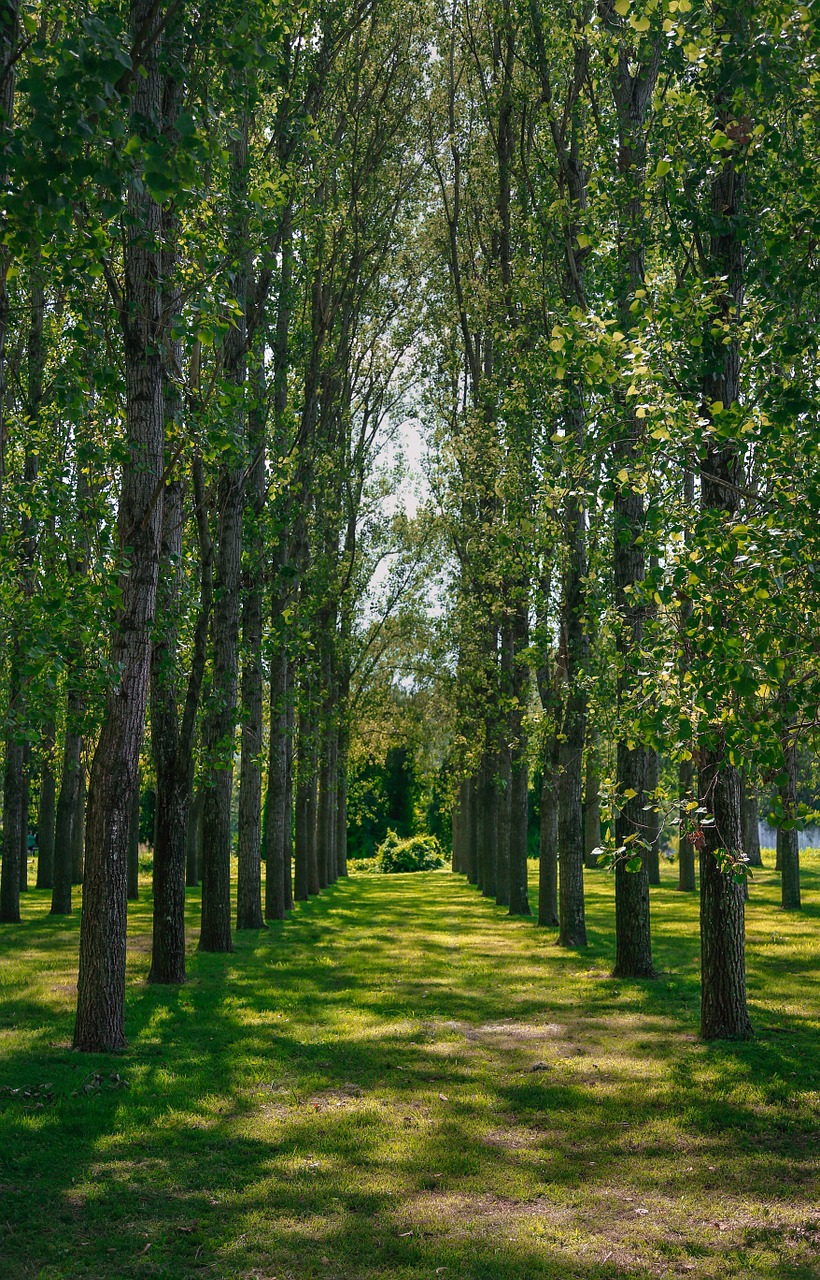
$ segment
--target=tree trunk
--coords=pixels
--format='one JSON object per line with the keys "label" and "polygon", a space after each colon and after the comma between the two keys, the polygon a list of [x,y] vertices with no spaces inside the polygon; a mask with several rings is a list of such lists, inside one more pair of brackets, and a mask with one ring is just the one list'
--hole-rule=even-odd
{"label": "tree trunk", "polygon": [[701,1034],[706,1039],[747,1039],[752,1033],[746,1005],[743,888],[735,880],[730,869],[722,867],[718,855],[737,855],[742,848],[741,805],[741,774],[739,769],[726,763],[723,744],[705,752],[699,774],[700,804],[712,814],[713,823],[701,829],[700,878],[701,963],[702,977],[701,1006]]}
{"label": "tree trunk", "polygon": [[310,824],[310,754],[308,718],[304,710],[299,711],[299,730],[296,744],[295,795],[295,898],[299,901],[307,901],[311,893],[319,890],[311,887],[309,822]]}
{"label": "tree trunk", "polygon": [[140,781],[138,773],[137,783],[135,787],[129,824],[127,864],[127,897],[129,901],[136,901],[139,897],[139,830],[140,808]]}
{"label": "tree trunk", "polygon": [[598,761],[599,740],[597,730],[591,729],[588,734],[585,781],[584,810],[584,839],[585,867],[593,869],[598,867],[598,856],[594,851],[601,846],[601,828],[599,790]]}
{"label": "tree trunk", "polygon": [[691,758],[687,760],[682,760],[679,765],[679,796],[680,800],[679,849],[679,877],[678,890],[685,892],[695,892],[697,889],[695,863],[695,846],[690,836],[685,834],[687,826],[691,825],[691,815],[687,807],[693,796],[694,772],[694,762]]}
{"label": "tree trunk", "polygon": [[44,729],[40,784],[40,795],[37,825],[38,847],[38,859],[36,888],[41,889],[49,889],[53,887],[56,808],[56,780],[54,770],[54,755],[56,731],[54,721],[50,718]]}
{"label": "tree trunk", "polygon": [[286,760],[286,789],[285,812],[283,831],[283,865],[285,900],[285,911],[292,911],[294,903],[293,847],[294,843],[293,764],[293,752],[295,721],[295,709],[292,696],[293,680],[293,672],[292,665],[289,660],[287,674],[288,685],[287,694],[287,734],[285,746]]}
{"label": "tree trunk", "polygon": [[20,879],[19,886],[21,894],[28,891],[28,844],[29,822],[30,780],[30,744],[27,740],[23,745],[23,755],[21,781],[20,814]]}
{"label": "tree trunk", "polygon": [[477,831],[478,823],[477,800],[478,784],[477,775],[467,778],[467,799],[464,840],[466,861],[465,872],[469,884],[475,885],[477,881],[477,844],[478,838]]}
{"label": "tree trunk", "polygon": [[[496,901],[498,905],[510,906],[510,863],[512,808],[512,757],[510,724],[502,724],[497,758],[498,784],[498,835],[496,877]],[[511,696],[514,684],[514,634],[511,620],[505,619],[501,628],[500,678],[503,694]],[[509,720],[509,712],[505,719]]]}
{"label": "tree trunk", "polygon": [[88,796],[88,790],[85,766],[81,758],[78,780],[76,798],[76,806],[71,829],[71,865],[72,883],[76,885],[82,885],[84,881],[86,845],[86,816]]}
{"label": "tree trunk", "polygon": [[195,792],[190,806],[186,842],[186,886],[196,888],[199,884],[199,855],[202,838],[202,827],[205,793],[200,786]]}
{"label": "tree trunk", "polygon": [[653,748],[648,748],[646,755],[646,802],[652,804],[653,808],[644,813],[645,839],[648,846],[646,853],[649,885],[660,886],[660,821],[656,806],[658,802],[654,794],[659,787],[659,759],[657,751]]}
{"label": "tree trunk", "polygon": [[262,523],[266,496],[266,467],[264,373],[261,357],[257,357],[254,400],[249,414],[248,447],[250,458],[247,486],[246,526],[246,561],[242,623],[244,660],[242,679],[242,717],[238,841],[237,929],[258,929],[264,926],[261,898],[261,818],[263,722],[262,626],[263,604],[264,534]]}
{"label": "tree trunk", "polygon": [[[483,871],[481,888],[483,895],[494,899],[496,895],[496,871],[498,854],[499,796],[496,776],[497,764],[497,755],[489,750],[485,756],[484,775],[484,796],[483,851],[482,859]],[[492,727],[488,725],[488,738]]]}
{"label": "tree trunk", "polygon": [[[129,190],[129,217],[125,233],[125,294],[121,317],[125,340],[126,421],[127,455],[124,463],[118,520],[123,571],[120,580],[121,602],[110,655],[110,670],[120,673],[117,684],[110,692],[92,765],[87,816],[86,863],[84,878],[75,1048],[101,1053],[125,1046],[126,867],[129,821],[144,727],[162,523],[163,420],[160,210],[141,180]],[[131,100],[131,135],[140,140],[154,141],[162,106],[157,40],[148,41]],[[150,0],[131,0],[131,40],[143,39],[158,19]]]}
{"label": "tree trunk", "polygon": [[54,869],[51,914],[71,914],[72,908],[71,890],[72,886],[73,852],[72,828],[78,815],[78,795],[80,791],[82,764],[82,738],[77,728],[82,718],[82,701],[76,689],[68,688],[67,719],[63,752],[60,790],[56,808],[55,831]]}
{"label": "tree trunk", "polygon": [[524,655],[529,644],[527,585],[519,583],[513,618],[513,708],[510,719],[511,743],[511,806],[510,829],[510,896],[509,915],[531,915],[528,887],[528,747],[524,718],[529,695],[529,672]]}
{"label": "tree trunk", "polygon": [[759,811],[757,795],[752,791],[747,777],[744,773],[743,784],[743,846],[749,867],[762,867],[759,833]]}
{"label": "tree trunk", "polygon": [[270,727],[265,839],[266,871],[265,919],[284,919],[287,911],[285,887],[285,833],[291,817],[287,809],[287,768],[286,751],[288,731],[287,720],[287,692],[288,658],[284,639],[274,639],[273,653],[270,668]]}
{"label": "tree trunk", "polygon": [[539,893],[538,924],[547,927],[559,927],[558,896],[558,812],[557,795],[558,741],[556,735],[550,735],[545,756],[540,802],[539,863]]}
{"label": "tree trunk", "polygon": [[[799,835],[796,826],[789,829],[780,827],[776,835],[781,864],[781,905],[784,910],[801,910],[801,894],[799,856]],[[797,745],[795,735],[787,733],[784,737],[784,770],[785,780],[780,790],[780,797],[784,814],[788,822],[794,821],[797,809]]]}

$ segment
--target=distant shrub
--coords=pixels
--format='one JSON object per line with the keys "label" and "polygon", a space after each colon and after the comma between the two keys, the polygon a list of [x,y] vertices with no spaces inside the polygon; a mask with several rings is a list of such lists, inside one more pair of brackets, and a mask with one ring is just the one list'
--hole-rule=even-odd
{"label": "distant shrub", "polygon": [[403,839],[390,829],[385,839],[377,851],[376,860],[380,871],[384,873],[394,873],[424,871],[441,868],[445,861],[443,852],[435,836],[419,835]]}
{"label": "distant shrub", "polygon": [[380,869],[375,856],[361,858],[348,858],[346,865],[349,874],[358,875],[363,874],[368,875],[378,873]]}

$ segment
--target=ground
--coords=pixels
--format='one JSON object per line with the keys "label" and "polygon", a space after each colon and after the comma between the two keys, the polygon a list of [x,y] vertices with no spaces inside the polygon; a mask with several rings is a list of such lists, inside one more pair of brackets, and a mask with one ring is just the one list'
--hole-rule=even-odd
{"label": "ground", "polygon": [[0,1276],[26,1278],[285,1280],[459,1280],[624,1280],[628,1277],[802,1278],[820,1277],[820,854],[805,860],[805,911],[787,916],[776,907],[779,888],[773,872],[757,873],[748,912],[749,992],[756,1039],[748,1044],[699,1043],[697,902],[675,891],[671,867],[652,901],[657,981],[612,980],[613,883],[606,872],[587,873],[590,945],[581,953],[564,953],[530,920],[512,920],[449,872],[350,878],[264,932],[238,935],[232,956],[195,955],[198,893],[189,890],[190,980],[181,990],[146,986],[150,932],[148,882],[131,914],[126,1051],[115,1057],[77,1055],[71,1049],[79,920],[49,919],[46,893],[28,892],[22,926],[0,926]]}

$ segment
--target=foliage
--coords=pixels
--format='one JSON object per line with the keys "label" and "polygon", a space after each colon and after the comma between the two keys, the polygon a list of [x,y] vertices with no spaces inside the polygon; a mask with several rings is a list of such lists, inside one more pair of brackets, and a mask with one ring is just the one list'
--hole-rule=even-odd
{"label": "foliage", "polygon": [[435,836],[417,835],[402,839],[394,831],[390,830],[377,851],[376,860],[379,870],[384,873],[418,872],[438,869],[444,866],[444,854]]}

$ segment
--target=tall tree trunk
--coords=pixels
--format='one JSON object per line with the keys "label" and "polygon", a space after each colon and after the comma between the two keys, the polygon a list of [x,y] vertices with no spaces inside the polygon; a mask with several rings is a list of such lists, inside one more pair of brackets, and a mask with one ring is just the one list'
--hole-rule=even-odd
{"label": "tall tree trunk", "polygon": [[478,805],[477,801],[478,783],[477,777],[474,775],[467,779],[467,800],[465,824],[465,853],[466,861],[465,872],[468,883],[475,885],[477,881],[477,849]]}
{"label": "tall tree trunk", "polygon": [[[646,124],[660,64],[658,44],[649,45],[645,62],[638,61],[630,28],[616,16],[611,0],[599,0],[603,18],[618,38],[617,58],[613,61],[612,88],[618,123],[619,228],[618,299],[620,326],[625,333],[632,327],[631,305],[636,291],[643,286],[645,226],[644,195],[647,140]],[[615,975],[625,977],[653,976],[648,887],[648,863],[644,841],[644,812],[646,781],[646,748],[640,743],[631,743],[622,728],[617,748],[618,810],[615,823],[615,848],[625,851],[617,856],[615,875],[616,915],[616,948]],[[629,701],[640,680],[639,669],[645,610],[633,593],[645,576],[644,528],[645,500],[633,476],[642,429],[633,403],[622,398],[620,406],[621,428],[613,453],[613,468],[617,476],[614,500],[613,543],[615,602],[620,618],[617,640],[619,659],[618,704],[627,716]]]}
{"label": "tall tree trunk", "polygon": [[283,919],[286,915],[285,872],[285,827],[290,825],[290,815],[287,809],[287,765],[286,754],[288,730],[287,719],[287,696],[288,658],[284,637],[274,639],[270,670],[270,727],[268,777],[266,803],[266,880],[265,919]]}
{"label": "tall tree trunk", "polygon": [[294,884],[293,863],[294,841],[293,764],[294,754],[295,710],[292,693],[294,681],[292,665],[289,660],[287,678],[287,734],[285,746],[286,774],[286,787],[285,812],[283,831],[283,865],[285,900],[285,911],[291,911],[294,906]]}
{"label": "tall tree trunk", "polygon": [[[707,726],[699,770],[699,804],[712,814],[715,823],[705,829],[700,859],[702,980],[701,1033],[704,1038],[747,1038],[751,1033],[745,990],[745,933],[743,889],[735,880],[731,862],[743,851],[741,771],[729,762],[721,725]],[[743,181],[729,152],[711,182],[710,239],[710,267],[713,279],[713,313],[707,322],[703,347],[705,363],[701,416],[708,421],[718,400],[728,411],[740,398],[740,354],[738,333],[743,301],[743,246],[740,227],[744,211]],[[701,507],[720,523],[735,522],[744,461],[737,444],[711,432],[705,437],[701,455]],[[737,64],[745,42],[748,17],[745,7],[718,6],[714,18],[715,35],[731,37],[720,45],[716,67],[715,116],[718,128],[725,131],[734,117]],[[711,334],[716,330],[722,335],[718,342]]]}
{"label": "tall tree trunk", "polygon": [[261,819],[263,720],[262,627],[263,603],[264,537],[262,522],[266,496],[266,461],[264,379],[262,359],[258,355],[254,381],[255,394],[248,418],[248,448],[250,459],[247,486],[244,589],[242,622],[244,661],[242,677],[242,718],[238,840],[237,929],[257,929],[264,926],[261,898]]}
{"label": "tall tree trunk", "polygon": [[510,829],[510,886],[509,915],[531,915],[528,887],[528,751],[524,720],[529,692],[529,674],[524,655],[528,645],[528,603],[525,590],[519,583],[520,593],[516,603],[513,619],[513,707],[510,723],[512,744],[511,761],[511,806]]}
{"label": "tall tree trunk", "polygon": [[53,888],[56,806],[56,781],[54,769],[54,757],[56,730],[54,721],[51,717],[44,727],[40,781],[40,794],[37,827],[38,845],[38,855],[36,888],[41,889],[49,889]]}
{"label": "tall tree trunk", "polygon": [[[498,835],[496,877],[496,901],[498,905],[510,906],[510,864],[512,805],[512,757],[511,736],[508,713],[500,728],[497,764],[499,794],[498,799]],[[500,634],[500,675],[502,696],[511,700],[514,684],[514,638],[512,619],[506,616],[502,623]]]}
{"label": "tall tree trunk", "polygon": [[29,822],[30,782],[30,744],[27,740],[23,745],[23,756],[21,780],[20,815],[20,873],[19,888],[21,893],[28,891],[28,844]]}
{"label": "tall tree trunk", "polygon": [[[585,513],[581,501],[573,493],[566,501],[567,568],[564,579],[561,630],[562,665],[566,684],[559,748],[557,786],[559,868],[559,946],[578,947],[586,945],[583,875],[584,861],[583,756],[586,733],[586,697],[583,685],[583,675],[588,662],[588,648],[585,623],[584,581],[586,576]],[[583,441],[584,414],[580,388],[573,389],[573,412],[570,417],[573,436],[579,448]]]}
{"label": "tall tree trunk", "polygon": [[[117,685],[110,692],[92,765],[88,807],[75,1048],[102,1053],[125,1045],[126,866],[129,819],[144,728],[162,521],[163,421],[161,311],[160,209],[141,180],[129,190],[129,215],[125,232],[125,293],[121,315],[125,341],[126,421],[127,458],[123,466],[118,521],[123,570],[120,580],[121,602],[110,655],[110,669],[119,673]],[[155,141],[162,103],[157,39],[149,43],[132,94],[131,135],[141,144]],[[132,0],[130,19],[132,41],[150,36],[158,15],[150,0]]]}

